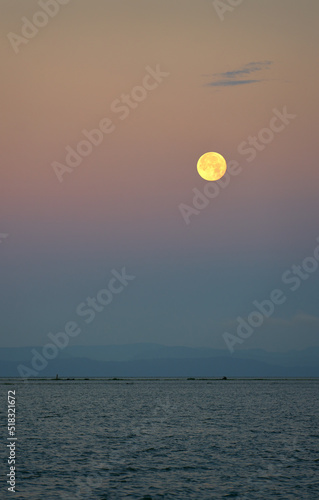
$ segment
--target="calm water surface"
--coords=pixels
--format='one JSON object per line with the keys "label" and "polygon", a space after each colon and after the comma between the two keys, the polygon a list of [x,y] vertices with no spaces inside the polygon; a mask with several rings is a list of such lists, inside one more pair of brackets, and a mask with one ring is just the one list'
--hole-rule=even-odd
{"label": "calm water surface", "polygon": [[6,444],[6,397],[8,389],[15,389],[17,397],[17,494],[6,492],[7,450],[2,445],[0,498],[29,499],[88,499],[92,500],[151,499],[258,499],[319,499],[319,477],[318,380],[229,380],[225,381],[201,380],[140,380],[38,381],[28,383],[0,380],[2,442]]}

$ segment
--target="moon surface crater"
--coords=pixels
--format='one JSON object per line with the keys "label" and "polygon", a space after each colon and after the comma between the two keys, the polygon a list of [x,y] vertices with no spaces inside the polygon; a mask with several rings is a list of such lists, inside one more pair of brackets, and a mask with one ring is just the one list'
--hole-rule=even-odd
{"label": "moon surface crater", "polygon": [[210,181],[215,181],[221,178],[225,174],[227,167],[226,161],[221,154],[214,152],[207,152],[200,157],[197,163],[197,169],[200,176],[204,179]]}

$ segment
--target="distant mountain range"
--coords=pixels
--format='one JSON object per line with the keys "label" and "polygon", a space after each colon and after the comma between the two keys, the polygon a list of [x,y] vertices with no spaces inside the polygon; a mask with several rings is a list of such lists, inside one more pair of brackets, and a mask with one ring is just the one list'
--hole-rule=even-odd
{"label": "distant mountain range", "polygon": [[[275,353],[262,350],[238,350],[232,355],[226,350],[218,350],[210,348],[197,348],[177,346],[167,346],[151,343],[138,343],[134,344],[102,346],[69,346],[59,352],[58,356],[54,359],[50,360],[45,368],[37,373],[39,377],[54,377],[58,373],[60,377],[224,377],[319,377],[319,347],[314,347],[299,351],[292,350],[284,353]],[[19,377],[17,366],[22,364],[31,369],[32,349],[42,354],[42,347],[0,348],[0,377]]]}

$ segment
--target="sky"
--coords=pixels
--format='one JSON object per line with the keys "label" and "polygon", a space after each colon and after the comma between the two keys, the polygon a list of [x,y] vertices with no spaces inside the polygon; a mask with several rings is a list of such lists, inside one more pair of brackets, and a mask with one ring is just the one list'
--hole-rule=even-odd
{"label": "sky", "polygon": [[[1,173],[0,191],[1,347],[42,346],[48,341],[48,334],[62,331],[70,320],[81,326],[81,333],[72,339],[72,345],[99,345],[151,342],[169,345],[203,346],[227,349],[224,332],[236,337],[240,317],[246,320],[256,308],[255,304],[276,296],[277,303],[254,321],[263,321],[237,348],[282,351],[319,346],[319,317],[318,306],[319,262],[318,191],[317,147],[319,8],[318,0],[244,0],[231,8],[233,2],[204,0],[73,0],[47,5],[46,0],[1,0]],[[196,162],[207,151],[217,151],[225,157],[229,168],[223,184],[209,183],[197,175]],[[101,289],[101,303],[85,317],[88,296],[95,299]],[[111,280],[117,273],[116,292],[110,293]],[[281,301],[273,290],[282,291]],[[302,271],[292,266],[307,266]]]}

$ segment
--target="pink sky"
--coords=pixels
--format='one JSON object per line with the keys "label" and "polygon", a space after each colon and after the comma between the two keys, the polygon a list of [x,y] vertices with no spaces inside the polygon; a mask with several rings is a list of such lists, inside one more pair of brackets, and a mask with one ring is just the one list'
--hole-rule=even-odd
{"label": "pink sky", "polygon": [[[88,254],[98,261],[105,255],[110,256],[110,267],[117,258],[141,262],[168,256],[177,262],[182,257],[199,262],[227,257],[243,266],[251,259],[262,267],[266,256],[284,267],[312,246],[315,235],[319,176],[317,163],[318,69],[317,61],[319,4],[314,0],[304,3],[293,0],[245,1],[220,20],[211,1],[172,0],[70,1],[31,39],[15,53],[7,36],[10,31],[21,35],[22,17],[32,18],[41,8],[36,1],[2,0],[1,39],[0,55],[2,60],[1,201],[3,217],[0,230],[11,235],[6,243],[11,270],[24,266],[25,260],[50,268],[52,255],[66,262]],[[193,188],[204,189],[205,182],[197,175],[196,160],[206,151],[218,151],[228,160],[238,160],[242,173],[186,227],[178,207],[182,203],[191,204]],[[111,118],[115,128],[71,174],[66,173],[60,184],[52,167],[54,161],[64,163],[67,145],[75,148],[84,137],[81,130],[97,128],[102,118]],[[285,107],[296,116],[251,163],[237,151],[239,144],[268,127],[275,108],[281,111]],[[111,110],[112,103],[142,83],[149,66],[154,69],[157,65],[168,74],[124,120]],[[18,343],[22,333],[18,325],[15,333]],[[33,341],[42,339],[39,332]]]}

